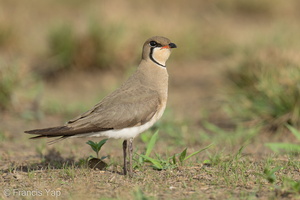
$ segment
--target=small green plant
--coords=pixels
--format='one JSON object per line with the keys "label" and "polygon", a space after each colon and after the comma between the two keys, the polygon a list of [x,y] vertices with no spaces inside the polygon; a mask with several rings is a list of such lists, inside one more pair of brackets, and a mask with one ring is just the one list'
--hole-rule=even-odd
{"label": "small green plant", "polygon": [[[272,151],[276,152],[280,152],[282,150],[288,153],[300,153],[300,146],[299,144],[283,143],[266,143],[265,146],[269,147]],[[299,142],[300,140],[300,133],[297,129],[290,125],[286,124],[286,126],[289,130],[296,138]]]}
{"label": "small green plant", "polygon": [[299,179],[298,181],[293,180],[289,178],[284,178],[283,181],[283,189],[290,193],[300,194],[300,183]]}
{"label": "small green plant", "polygon": [[175,154],[171,156],[166,159],[161,156],[158,154],[156,154],[156,158],[150,157],[150,155],[153,149],[158,137],[158,131],[156,131],[151,138],[147,146],[145,154],[139,154],[138,162],[140,166],[146,162],[148,162],[152,164],[153,169],[160,170],[176,168],[183,165],[185,161],[192,157],[193,156],[209,148],[212,144],[202,149],[187,155],[187,148],[184,149],[181,153]]}
{"label": "small green plant", "polygon": [[70,178],[73,180],[75,177],[76,173],[76,169],[74,165],[63,164],[62,168],[63,170],[61,172],[63,176]]}
{"label": "small green plant", "polygon": [[264,173],[255,173],[265,179],[270,183],[275,184],[275,183],[277,179],[276,175],[274,174],[278,171],[284,168],[282,166],[278,166],[272,169],[266,168],[265,168],[263,172]]}
{"label": "small green plant", "polygon": [[[209,145],[204,148],[192,153],[188,155],[187,154],[187,148],[186,148],[180,153],[178,158],[179,160],[180,165],[183,165],[185,161],[192,157],[193,156],[207,149],[213,145],[211,144]],[[176,156],[175,154],[172,158],[174,164],[175,163],[176,165]]]}
{"label": "small green plant", "polygon": [[97,143],[98,142],[94,142],[90,140],[87,142],[85,143],[89,145],[90,145],[90,147],[94,150],[92,151],[96,152],[97,158],[100,159],[99,156],[99,152],[104,144],[105,144],[108,139],[105,139],[101,140],[101,141]]}
{"label": "small green plant", "polygon": [[299,180],[297,181],[287,177],[282,177],[282,184],[278,185],[276,185],[277,178],[275,173],[285,168],[281,166],[278,166],[274,168],[273,169],[265,168],[262,174],[258,173],[257,174],[266,180],[270,183],[274,185],[273,186],[279,194],[283,195],[294,194],[300,194],[300,182]]}
{"label": "small green plant", "polygon": [[209,159],[204,160],[203,163],[204,164],[210,166],[215,166],[221,163],[222,159],[221,160],[222,154],[224,152],[220,152],[213,154],[212,154],[208,152]]}
{"label": "small green plant", "polygon": [[[225,181],[228,185],[233,183],[230,181],[239,179],[245,182],[243,173],[245,171],[240,169],[244,169],[246,160],[242,159],[243,155],[242,153],[246,145],[242,145],[236,153],[232,155],[229,155],[226,160],[220,162],[218,166],[222,168],[222,175]],[[229,179],[233,178],[232,179],[232,180]]]}
{"label": "small green plant", "polygon": [[95,169],[103,170],[104,169],[109,165],[103,161],[106,157],[107,159],[107,156],[101,156],[103,157],[99,158],[99,152],[104,144],[105,144],[108,139],[104,139],[97,143],[98,142],[89,141],[85,143],[89,145],[90,145],[94,152],[96,152],[97,157],[89,156],[86,161],[86,162],[90,168]]}

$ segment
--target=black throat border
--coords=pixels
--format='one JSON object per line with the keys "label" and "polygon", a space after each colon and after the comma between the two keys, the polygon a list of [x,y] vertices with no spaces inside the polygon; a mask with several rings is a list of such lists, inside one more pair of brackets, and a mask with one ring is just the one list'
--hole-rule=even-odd
{"label": "black throat border", "polygon": [[166,67],[167,66],[163,65],[155,60],[153,57],[153,51],[155,47],[151,47],[153,48],[150,48],[150,52],[149,56],[152,61],[158,65],[162,67]]}

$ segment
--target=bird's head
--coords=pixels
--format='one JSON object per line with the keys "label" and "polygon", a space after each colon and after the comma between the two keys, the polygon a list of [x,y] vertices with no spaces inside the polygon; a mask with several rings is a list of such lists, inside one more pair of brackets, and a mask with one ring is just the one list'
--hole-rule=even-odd
{"label": "bird's head", "polygon": [[155,36],[150,38],[144,43],[143,50],[143,52],[142,59],[146,60],[150,62],[154,62],[154,63],[163,67],[165,67],[165,64],[169,57],[171,53],[171,49],[174,48],[178,47],[167,38],[160,36]]}

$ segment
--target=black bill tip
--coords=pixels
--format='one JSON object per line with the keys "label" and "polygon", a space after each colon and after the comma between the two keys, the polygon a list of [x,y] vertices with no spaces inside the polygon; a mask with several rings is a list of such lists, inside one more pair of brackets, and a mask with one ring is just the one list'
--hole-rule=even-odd
{"label": "black bill tip", "polygon": [[177,48],[176,44],[172,43],[170,43],[169,46],[171,48]]}

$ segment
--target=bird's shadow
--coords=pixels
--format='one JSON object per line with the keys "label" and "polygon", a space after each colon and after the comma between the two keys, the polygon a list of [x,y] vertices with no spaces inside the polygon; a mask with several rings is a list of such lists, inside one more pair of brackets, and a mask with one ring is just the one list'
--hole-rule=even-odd
{"label": "bird's shadow", "polygon": [[[117,171],[106,170],[107,164],[101,160],[100,159],[98,163],[93,159],[90,160],[94,162],[89,162],[87,158],[82,158],[76,161],[74,156],[67,157],[63,157],[58,151],[53,148],[49,150],[47,154],[39,156],[41,161],[39,162],[29,163],[25,163],[19,164],[14,162],[9,164],[9,166],[5,168],[0,170],[2,174],[3,173],[27,172],[31,172],[45,170],[67,169],[68,168],[82,168],[82,167],[93,170],[103,170],[107,171],[111,173],[115,173],[120,175],[123,174]],[[98,164],[95,168],[95,165],[100,163],[102,165],[98,167],[97,168]]]}

